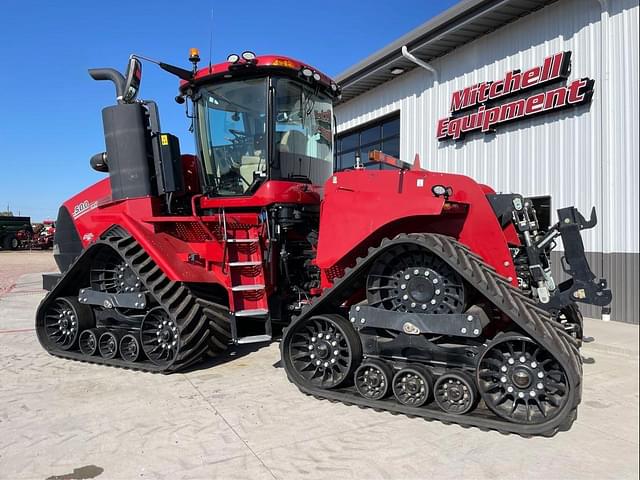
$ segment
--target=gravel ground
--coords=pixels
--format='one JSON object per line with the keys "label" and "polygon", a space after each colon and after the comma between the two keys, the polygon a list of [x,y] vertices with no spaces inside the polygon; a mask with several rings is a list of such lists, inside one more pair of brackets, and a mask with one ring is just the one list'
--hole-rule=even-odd
{"label": "gravel ground", "polygon": [[51,250],[15,251],[4,251],[0,250],[0,297],[11,291],[19,277],[24,274],[38,272],[47,272],[58,271]]}

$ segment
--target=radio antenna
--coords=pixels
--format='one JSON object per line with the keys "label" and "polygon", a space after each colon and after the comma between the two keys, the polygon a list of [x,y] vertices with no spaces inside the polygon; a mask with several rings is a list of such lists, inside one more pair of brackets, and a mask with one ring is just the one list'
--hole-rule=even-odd
{"label": "radio antenna", "polygon": [[213,7],[211,8],[210,27],[210,32],[209,53],[209,74],[213,73],[212,72],[212,55],[213,33],[213,28],[214,14]]}

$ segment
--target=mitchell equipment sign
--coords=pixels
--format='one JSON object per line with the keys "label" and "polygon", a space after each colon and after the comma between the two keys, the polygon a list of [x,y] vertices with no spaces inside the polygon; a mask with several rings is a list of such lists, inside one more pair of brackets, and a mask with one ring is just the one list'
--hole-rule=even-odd
{"label": "mitchell equipment sign", "polygon": [[[492,106],[496,102],[504,98],[569,78],[571,64],[571,51],[558,53],[545,59],[543,64],[522,72],[516,70],[508,72],[502,80],[479,83],[453,93],[450,108],[451,116],[438,120],[437,129],[438,140],[460,139],[464,134],[478,130],[487,133],[495,131],[496,125],[589,102],[593,94],[594,80],[586,78],[575,80],[569,84],[532,95]],[[473,112],[463,113],[472,108]]]}

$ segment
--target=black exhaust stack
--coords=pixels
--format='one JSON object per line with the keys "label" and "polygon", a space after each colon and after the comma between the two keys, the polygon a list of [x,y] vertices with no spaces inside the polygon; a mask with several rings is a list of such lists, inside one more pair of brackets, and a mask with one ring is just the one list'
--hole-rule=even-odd
{"label": "black exhaust stack", "polygon": [[107,68],[89,69],[89,75],[96,80],[109,80],[115,85],[117,104],[104,108],[102,112],[106,151],[93,156],[90,161],[92,168],[98,171],[109,172],[113,200],[159,195],[184,191],[184,184],[180,152],[177,138],[168,134],[161,133],[156,102],[135,100],[139,88],[141,76],[141,67],[138,58],[131,57],[125,78],[118,70]]}
{"label": "black exhaust stack", "polygon": [[106,156],[113,200],[118,200],[152,195],[156,193],[152,187],[153,178],[150,169],[151,162],[148,147],[149,138],[144,109],[140,104],[127,104],[121,103],[103,109],[102,114],[106,148]]}

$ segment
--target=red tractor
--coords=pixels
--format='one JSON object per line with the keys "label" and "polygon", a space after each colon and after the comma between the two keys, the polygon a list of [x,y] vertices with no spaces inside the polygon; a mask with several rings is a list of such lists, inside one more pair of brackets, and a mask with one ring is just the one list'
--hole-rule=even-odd
{"label": "red tractor", "polygon": [[[185,104],[195,133],[196,155],[181,155],[177,138],[162,131],[155,102],[136,99],[141,79],[141,57],[132,56],[125,76],[112,69],[89,70],[95,80],[110,80],[116,87],[117,103],[102,110],[107,150],[92,157],[91,166],[109,176],[70,199],[59,210],[53,251],[62,274],[43,278],[49,292],[39,307],[36,320],[37,335],[44,349],[58,357],[157,372],[175,372],[236,344],[266,342],[281,336],[282,363],[289,379],[304,392],[319,397],[421,417],[527,435],[551,434],[572,425],[581,396],[581,359],[582,317],[575,302],[607,306],[612,299],[605,280],[596,280],[585,259],[580,230],[595,226],[595,211],[587,222],[573,206],[558,210],[559,221],[552,224],[550,197],[525,198],[517,194],[499,194],[465,176],[431,172],[374,151],[371,158],[386,168],[333,171],[334,102],[341,88],[325,75],[303,62],[280,56],[231,55],[226,62],[197,69],[198,51],[191,51],[192,70],[154,62],[181,79],[177,101]],[[564,244],[564,268],[570,279],[557,285],[550,273],[549,254],[559,236]]]}

